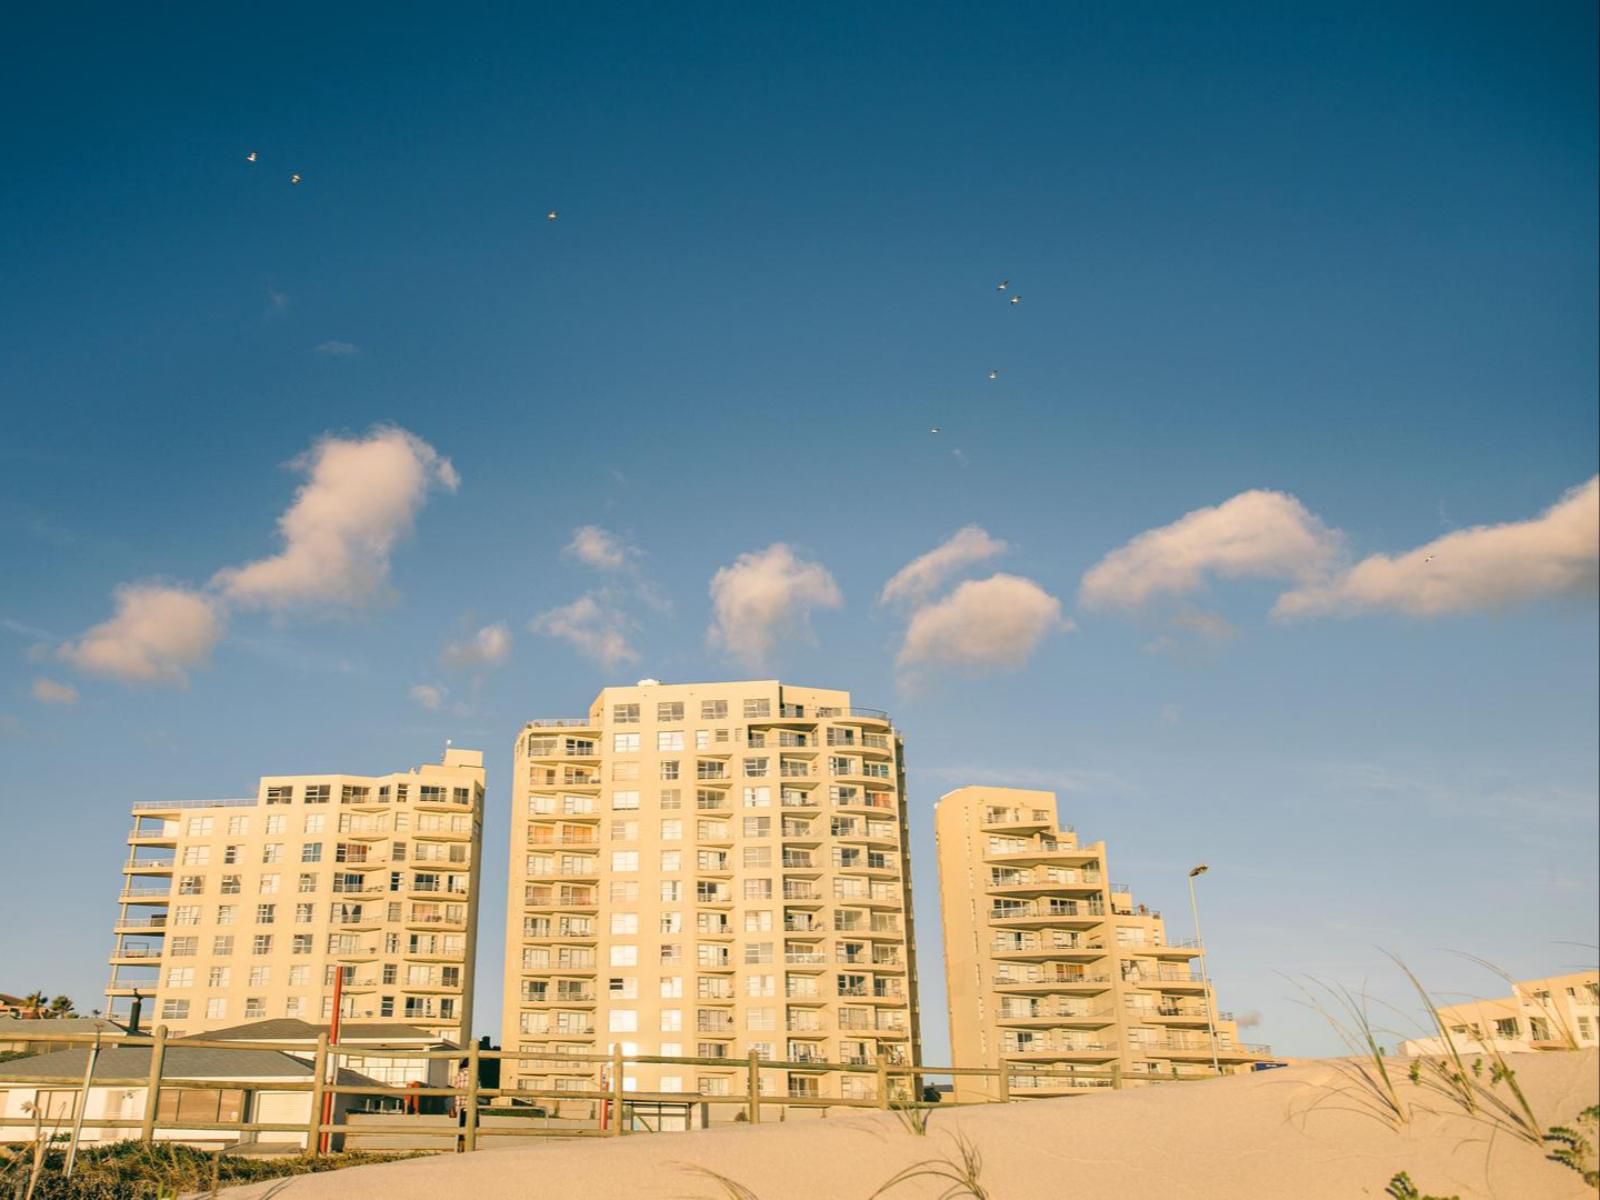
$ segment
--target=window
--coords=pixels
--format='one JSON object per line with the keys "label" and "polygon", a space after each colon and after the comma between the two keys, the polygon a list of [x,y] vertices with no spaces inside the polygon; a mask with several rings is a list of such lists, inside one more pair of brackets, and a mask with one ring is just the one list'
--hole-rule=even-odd
{"label": "window", "polygon": [[629,760],[612,762],[611,781],[616,782],[633,782],[641,779],[640,764],[636,761]]}
{"label": "window", "polygon": [[726,700],[707,700],[701,702],[700,713],[702,719],[709,720],[727,719],[728,713],[728,704]]}
{"label": "window", "polygon": [[637,1010],[627,1009],[611,1009],[608,1013],[608,1030],[612,1032],[635,1032],[638,1028],[638,1017]]}
{"label": "window", "polygon": [[744,807],[749,808],[763,808],[770,807],[771,801],[770,787],[765,786],[744,787],[743,799]]}
{"label": "window", "polygon": [[745,718],[765,718],[771,716],[771,703],[769,699],[762,698],[758,699],[748,698],[743,701],[743,714]]}
{"label": "window", "polygon": [[193,817],[188,820],[186,828],[187,836],[191,838],[211,836],[213,832],[213,817]]}
{"label": "window", "polygon": [[749,777],[766,777],[769,773],[769,759],[765,756],[747,758],[744,763],[744,776]]}
{"label": "window", "polygon": [[612,809],[616,811],[630,811],[639,809],[639,792],[634,790],[612,792]]}
{"label": "window", "polygon": [[194,967],[176,967],[167,969],[166,986],[170,988],[187,988],[193,986],[194,972]]}
{"label": "window", "polygon": [[292,987],[305,987],[309,982],[309,968],[304,965],[292,965],[288,971],[288,985]]}
{"label": "window", "polygon": [[773,927],[773,914],[771,910],[747,910],[744,915],[744,927],[746,932],[770,932]]}
{"label": "window", "polygon": [[224,865],[230,865],[237,864],[240,860],[239,856],[240,846],[233,844],[229,844],[224,847],[223,859],[222,860]]}
{"label": "window", "polygon": [[291,952],[296,955],[310,955],[313,951],[313,934],[294,934],[291,940]]}
{"label": "window", "polygon": [[745,817],[742,822],[743,836],[747,838],[766,838],[771,836],[771,817]]}
{"label": "window", "polygon": [[248,833],[248,817],[242,816],[236,816],[228,818],[227,829],[227,834],[231,836],[240,836]]}
{"label": "window", "polygon": [[638,841],[639,822],[632,820],[613,820],[610,824],[610,832],[611,840],[627,842]]}
{"label": "window", "polygon": [[291,786],[271,786],[266,789],[265,801],[266,805],[287,805],[293,802],[293,790]]}
{"label": "window", "polygon": [[320,863],[322,859],[322,845],[319,841],[312,843],[307,843],[302,846],[301,863]]}
{"label": "window", "polygon": [[216,918],[217,925],[232,925],[236,921],[238,906],[231,904],[218,905]]}
{"label": "window", "polygon": [[682,731],[662,731],[657,733],[657,750],[664,752],[676,752],[685,750],[684,734]]}
{"label": "window", "polygon": [[637,872],[639,868],[639,855],[637,851],[613,851],[611,855],[611,871],[616,872]]}
{"label": "window", "polygon": [[236,895],[241,893],[241,877],[236,874],[221,876],[220,893],[226,895]]}
{"label": "window", "polygon": [[308,805],[328,804],[331,796],[331,786],[326,784],[307,786],[304,791],[304,803]]}
{"label": "window", "polygon": [[259,894],[275,894],[279,891],[280,875],[276,873],[268,873],[260,876],[258,890]]}
{"label": "window", "polygon": [[742,849],[742,865],[747,868],[770,868],[772,859],[772,851],[770,846],[747,846]]}
{"label": "window", "polygon": [[315,892],[317,876],[311,873],[302,873],[298,875],[297,892],[302,894]]}
{"label": "window", "polygon": [[656,718],[658,722],[665,723],[683,721],[686,708],[682,702],[659,702],[656,709]]}
{"label": "window", "polygon": [[315,921],[314,911],[315,907],[312,902],[296,903],[294,921],[298,924],[309,924]]}
{"label": "window", "polygon": [[200,907],[196,905],[181,905],[175,907],[173,911],[173,924],[181,926],[190,925],[198,925],[200,917]]}
{"label": "window", "polygon": [[671,789],[662,789],[660,793],[659,807],[664,810],[674,810],[682,807],[681,793],[679,789],[673,788]]}
{"label": "window", "polygon": [[283,844],[279,843],[267,843],[263,848],[261,863],[266,864],[275,864],[282,861]]}
{"label": "window", "polygon": [[682,1030],[682,1009],[661,1009],[660,1014],[660,1030],[664,1032],[676,1032]]}
{"label": "window", "polygon": [[204,890],[204,876],[180,876],[178,892],[179,895],[201,895]]}
{"label": "window", "polygon": [[682,900],[682,881],[676,880],[663,880],[659,886],[659,899],[666,903],[676,903]]}
{"label": "window", "polygon": [[615,912],[610,915],[610,930],[611,934],[636,935],[639,931],[639,919],[637,913],[623,913]]}
{"label": "window", "polygon": [[747,900],[760,900],[771,899],[773,893],[772,882],[771,878],[751,878],[743,881],[743,898]]}
{"label": "window", "polygon": [[[234,948],[234,935],[217,935],[212,938],[212,956],[217,957],[226,957],[232,955]],[[222,968],[224,975],[224,982],[218,986],[226,986],[226,968]]]}
{"label": "window", "polygon": [[270,924],[275,922],[275,904],[266,903],[256,905],[255,924]]}
{"label": "window", "polygon": [[1507,1018],[1505,1019],[1496,1019],[1495,1024],[1497,1037],[1511,1039],[1517,1038],[1520,1033],[1520,1026],[1517,1018]]}
{"label": "window", "polygon": [[207,1000],[205,1013],[207,1020],[225,1019],[227,1002],[225,998],[214,997]]}
{"label": "window", "polygon": [[661,943],[659,949],[659,964],[664,965],[673,965],[682,963],[684,958],[682,945],[674,943]]}
{"label": "window", "polygon": [[157,1120],[168,1125],[180,1125],[186,1122],[211,1123],[235,1122],[241,1120],[244,1100],[244,1091],[231,1089],[187,1088],[173,1088],[163,1087],[158,1097]]}
{"label": "window", "polygon": [[193,936],[172,937],[169,948],[168,953],[171,957],[193,956],[198,953],[198,937]]}
{"label": "window", "polygon": [[638,966],[638,948],[634,945],[612,945],[609,951],[611,966]]}
{"label": "window", "polygon": [[769,942],[747,944],[744,948],[744,962],[748,965],[767,964],[773,962],[773,944]]}
{"label": "window", "polygon": [[638,998],[638,990],[637,979],[633,977],[610,977],[608,983],[608,995],[613,1000],[634,1000]]}
{"label": "window", "polygon": [[253,988],[263,988],[270,985],[270,966],[256,966],[249,969],[248,978],[249,986]]}
{"label": "window", "polygon": [[182,859],[183,866],[203,866],[209,864],[210,854],[210,847],[206,845],[189,845],[184,848]]}
{"label": "window", "polygon": [[161,1012],[162,1020],[182,1020],[187,1019],[189,1011],[189,1001],[185,999],[166,999],[162,1001]]}
{"label": "window", "polygon": [[674,841],[681,840],[683,836],[683,823],[681,819],[662,819],[660,823],[660,839],[664,841]]}
{"label": "window", "polygon": [[636,704],[618,704],[613,706],[613,713],[612,720],[614,724],[637,724],[640,719],[640,706]]}
{"label": "window", "polygon": [[264,831],[267,836],[282,834],[285,828],[285,818],[281,815],[272,815],[265,818],[265,826]]}
{"label": "window", "polygon": [[245,1019],[260,1019],[266,1016],[265,1000],[261,997],[247,997],[245,1001],[244,1012]]}
{"label": "window", "polygon": [[662,760],[659,765],[659,778],[663,781],[677,781],[681,776],[681,765],[680,760]]}
{"label": "window", "polygon": [[318,813],[304,815],[303,832],[309,834],[324,832],[325,822],[324,814]]}
{"label": "window", "polygon": [[273,940],[271,934],[257,934],[252,939],[252,955],[263,956],[271,953]]}
{"label": "window", "polygon": [[631,903],[639,900],[640,888],[638,881],[619,881],[613,880],[609,888],[609,899],[614,903]]}
{"label": "window", "polygon": [[631,733],[618,733],[613,736],[613,752],[618,753],[637,753],[640,748],[640,733],[635,732]]}
{"label": "window", "polygon": [[660,932],[664,934],[674,934],[681,933],[683,929],[683,920],[681,911],[668,911],[661,913],[659,921]]}

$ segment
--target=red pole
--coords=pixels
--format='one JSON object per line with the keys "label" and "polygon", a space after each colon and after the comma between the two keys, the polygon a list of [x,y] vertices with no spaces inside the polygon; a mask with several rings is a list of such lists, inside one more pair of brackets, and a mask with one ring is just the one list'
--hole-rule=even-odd
{"label": "red pole", "polygon": [[[329,1046],[330,1082],[336,1083],[338,1074],[337,1057],[332,1051],[338,1040],[342,1011],[342,994],[343,966],[336,963],[333,999],[333,1011],[330,1029]],[[331,1124],[334,1095],[333,1091],[326,1091],[323,1098],[322,1125]],[[322,1153],[327,1153],[331,1140],[331,1133],[324,1131],[319,1136],[319,1148]]]}

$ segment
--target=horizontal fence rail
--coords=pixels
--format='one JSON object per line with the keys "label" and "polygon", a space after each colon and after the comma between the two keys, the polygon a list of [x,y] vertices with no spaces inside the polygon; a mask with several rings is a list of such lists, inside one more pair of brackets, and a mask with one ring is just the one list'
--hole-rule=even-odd
{"label": "horizontal fence rail", "polygon": [[[72,1091],[74,1109],[62,1116],[0,1117],[0,1130],[19,1128],[51,1141],[77,1137],[77,1131],[137,1131],[137,1140],[199,1140],[194,1133],[231,1132],[239,1142],[260,1133],[302,1135],[310,1154],[327,1153],[336,1138],[375,1136],[454,1140],[457,1151],[473,1151],[482,1137],[615,1137],[630,1133],[628,1117],[642,1106],[722,1106],[737,1109],[734,1119],[757,1125],[767,1111],[790,1109],[884,1110],[951,1107],[1037,1098],[1014,1090],[1020,1087],[1050,1093],[1124,1087],[1120,1062],[1064,1066],[1011,1062],[999,1068],[913,1064],[798,1061],[758,1057],[727,1058],[611,1053],[560,1053],[477,1047],[434,1049],[366,1042],[334,1044],[325,1033],[313,1041],[217,1040],[201,1036],[170,1040],[163,1025],[151,1035],[42,1034],[25,1036],[30,1047],[150,1050],[148,1073],[134,1077],[95,1074],[14,1077],[9,1090]],[[247,1120],[249,1103],[242,1103],[237,1121],[209,1121],[159,1116],[161,1092],[177,1089],[310,1094],[307,1118],[298,1122]],[[167,1054],[173,1048],[291,1055],[308,1067],[300,1077],[195,1078],[167,1071]],[[341,1083],[343,1061],[374,1059],[467,1062],[464,1085]],[[659,1065],[743,1071],[744,1092],[725,1094],[647,1091],[626,1086],[628,1065]],[[378,1123],[342,1121],[324,1118],[329,1099],[369,1097],[395,1100],[417,1117],[415,1100],[450,1100],[452,1125],[399,1119]],[[545,1071],[568,1071],[577,1063],[595,1068],[591,1087],[522,1089],[481,1084],[479,1067],[485,1062],[546,1064]],[[828,1096],[769,1091],[761,1087],[761,1072],[800,1071],[812,1077],[868,1077],[873,1081],[869,1096]],[[557,1128],[526,1121],[484,1128],[483,1117],[528,1117],[527,1109],[485,1104],[496,1099],[590,1104],[592,1114]],[[87,1097],[92,1088],[145,1089],[141,1117],[87,1118]],[[923,1081],[933,1078],[987,1081],[975,1100],[923,1100]],[[1178,1076],[1135,1076],[1139,1083],[1205,1078],[1208,1074],[1186,1072]],[[382,1111],[344,1115],[396,1116]]]}

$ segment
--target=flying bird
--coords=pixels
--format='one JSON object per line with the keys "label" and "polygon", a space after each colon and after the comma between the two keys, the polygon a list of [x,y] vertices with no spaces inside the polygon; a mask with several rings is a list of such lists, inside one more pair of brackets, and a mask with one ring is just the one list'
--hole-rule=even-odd
{"label": "flying bird", "polygon": [[291,175],[290,180],[291,185],[297,185],[301,183],[302,179],[301,175],[297,173]]}
{"label": "flying bird", "polygon": [[997,370],[990,370],[987,376],[990,381],[998,380],[999,371]]}
{"label": "flying bird", "polygon": [[1424,560],[1424,564],[1431,563],[1436,556],[1431,554],[1426,556]]}
{"label": "flying bird", "polygon": [[1009,284],[1009,280],[1002,280],[997,286],[997,291],[1003,291],[1007,290]]}
{"label": "flying bird", "polygon": [[554,221],[558,219],[558,212],[552,209],[546,213],[547,221]]}
{"label": "flying bird", "polygon": [[1009,302],[1013,305],[1020,303],[1020,295],[1012,295]]}
{"label": "flying bird", "polygon": [[248,163],[255,163],[257,160],[257,152],[252,150],[245,156]]}
{"label": "flying bird", "polygon": [[939,434],[941,431],[939,427],[935,426],[930,429],[930,434]]}

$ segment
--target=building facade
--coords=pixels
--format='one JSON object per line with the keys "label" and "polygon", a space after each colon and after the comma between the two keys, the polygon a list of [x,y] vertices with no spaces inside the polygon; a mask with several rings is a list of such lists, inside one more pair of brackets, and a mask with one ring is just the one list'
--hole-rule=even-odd
{"label": "building facade", "polygon": [[[1507,1054],[1514,1051],[1575,1049],[1600,1045],[1600,972],[1586,972],[1515,982],[1510,996],[1440,1007],[1437,1015],[1461,1050],[1491,1048]],[[1435,1036],[1403,1041],[1400,1053],[1415,1056],[1446,1053],[1443,1037]]]}
{"label": "building facade", "polygon": [[[1081,1088],[1110,1086],[1114,1070],[1126,1081],[1213,1074],[1213,1052],[1224,1071],[1240,1069],[1271,1054],[1268,1048],[1240,1043],[1233,1015],[1219,1011],[1196,963],[1201,950],[1193,941],[1168,939],[1161,915],[1135,904],[1127,886],[1110,882],[1105,843],[1083,844],[1059,818],[1053,792],[970,786],[942,796],[935,811],[953,1061],[958,1066],[1006,1067],[1012,1095],[1070,1094]],[[973,1099],[996,1088],[992,1080],[956,1078],[957,1099]],[[1083,1073],[1076,1079],[1060,1075],[1075,1068]]]}
{"label": "building facade", "polygon": [[766,681],[606,688],[583,717],[530,722],[518,736],[515,751],[503,1046],[541,1057],[507,1061],[506,1073],[521,1089],[582,1090],[598,1083],[594,1065],[562,1062],[561,1054],[610,1052],[703,1058],[712,1066],[630,1065],[625,1086],[652,1092],[742,1094],[748,1055],[795,1066],[760,1071],[764,1092],[808,1097],[872,1092],[873,1076],[824,1076],[804,1069],[808,1062],[911,1063],[918,1058],[918,1020],[902,744],[886,713],[853,707],[848,693]]}
{"label": "building facade", "polygon": [[384,776],[318,775],[262,777],[255,799],[135,803],[107,993],[107,1015],[126,1023],[136,993],[141,999],[143,1025],[165,1024],[176,1037],[270,1017],[326,1022],[333,1012],[336,973],[341,975],[343,1017],[415,1025],[463,1046],[470,1037],[485,776],[481,751],[446,749],[442,762]]}

